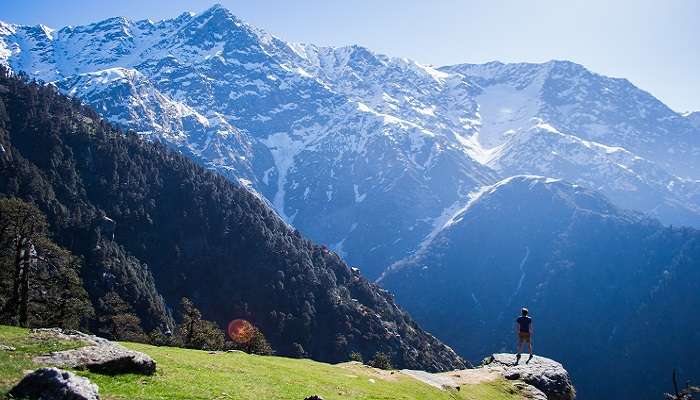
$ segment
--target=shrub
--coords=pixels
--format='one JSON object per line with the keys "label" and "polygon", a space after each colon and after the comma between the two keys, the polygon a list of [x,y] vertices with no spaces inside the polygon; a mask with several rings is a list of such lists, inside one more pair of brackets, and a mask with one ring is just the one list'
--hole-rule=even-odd
{"label": "shrub", "polygon": [[267,340],[262,332],[255,326],[251,339],[245,343],[239,343],[228,341],[225,348],[233,350],[240,350],[250,354],[265,355],[272,355],[275,353],[272,347]]}
{"label": "shrub", "polygon": [[359,363],[364,363],[362,355],[358,352],[354,351],[355,352],[351,352],[349,356],[350,361],[361,362]]}
{"label": "shrub", "polygon": [[390,357],[386,353],[382,352],[378,352],[374,354],[374,358],[370,361],[369,365],[375,368],[383,369],[388,370],[393,368]]}
{"label": "shrub", "polygon": [[225,347],[225,336],[223,331],[213,322],[201,319],[201,314],[189,298],[183,298],[181,302],[182,311],[181,309],[182,322],[179,326],[174,340],[174,344],[182,347],[207,350],[223,350]]}

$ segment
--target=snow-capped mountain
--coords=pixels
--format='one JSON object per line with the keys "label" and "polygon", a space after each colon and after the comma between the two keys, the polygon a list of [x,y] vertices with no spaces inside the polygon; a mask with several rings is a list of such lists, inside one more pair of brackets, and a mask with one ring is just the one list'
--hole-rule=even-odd
{"label": "snow-capped mountain", "polygon": [[700,225],[700,167],[700,130],[691,118],[673,112],[655,98],[626,81],[593,74],[577,64],[555,61],[543,64],[505,64],[463,65],[435,68],[409,60],[381,55],[359,46],[330,48],[286,42],[248,25],[219,5],[198,14],[186,13],[172,19],[155,22],[114,18],[88,25],[54,30],[41,26],[0,25],[0,62],[52,84],[92,105],[108,119],[151,138],[166,141],[208,167],[218,171],[266,197],[284,219],[314,239],[326,243],[374,278],[389,264],[409,254],[455,210],[463,207],[470,193],[511,174],[532,173],[565,179],[604,192],[621,206],[648,212],[669,223]]}

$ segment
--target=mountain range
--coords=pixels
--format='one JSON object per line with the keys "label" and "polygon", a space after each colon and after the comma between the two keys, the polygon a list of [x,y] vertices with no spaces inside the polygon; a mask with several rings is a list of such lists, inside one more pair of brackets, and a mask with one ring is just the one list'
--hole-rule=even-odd
{"label": "mountain range", "polygon": [[[142,331],[164,333],[173,330],[172,310],[184,296],[191,299],[207,318],[223,328],[232,320],[245,319],[260,328],[279,355],[310,358],[331,362],[347,361],[353,352],[369,361],[379,351],[396,367],[440,371],[463,368],[467,365],[453,350],[423,330],[393,301],[393,296],[353,271],[333,252],[310,241],[282,221],[273,210],[251,192],[198,165],[158,142],[148,142],[135,135],[128,135],[102,120],[94,111],[59,93],[51,86],[26,83],[0,66],[0,198],[14,197],[33,204],[45,214],[53,237],[80,260],[80,275],[97,315],[82,317],[92,330],[103,333],[114,318],[118,318],[121,326],[126,314]],[[2,275],[9,273],[3,248]],[[0,295],[0,306],[8,299],[4,290]],[[10,283],[9,279],[3,280],[0,290]]]}
{"label": "mountain range", "polygon": [[533,174],[561,178],[604,193],[619,206],[648,213],[666,223],[700,226],[700,172],[696,161],[700,155],[700,130],[693,114],[679,114],[626,80],[601,76],[571,62],[553,61],[542,64],[466,64],[436,68],[405,59],[377,54],[362,46],[325,47],[287,42],[247,24],[219,4],[199,14],[188,13],[158,22],[113,18],[88,25],[53,30],[44,26],[0,25],[0,63],[56,86],[63,92],[80,98],[109,120],[149,138],[164,141],[201,164],[262,195],[285,220],[315,240],[326,244],[373,279],[392,263],[409,255],[451,212],[463,206],[471,193],[514,174]]}
{"label": "mountain range", "polygon": [[[279,232],[298,232],[329,247],[334,266],[342,259],[393,292],[418,322],[465,356],[476,360],[498,347],[509,348],[512,313],[525,303],[534,310],[538,348],[567,363],[583,396],[647,398],[662,391],[663,375],[677,365],[694,374],[700,367],[684,354],[700,342],[695,332],[682,326],[697,326],[697,230],[677,226],[700,227],[700,113],[678,113],[627,80],[600,75],[572,62],[463,64],[438,67],[376,53],[362,46],[324,47],[285,41],[245,23],[218,4],[198,14],[188,13],[158,22],[117,17],[87,25],[57,29],[0,23],[0,63],[83,101],[106,119],[144,139],[161,142],[224,177],[276,211],[280,218]],[[153,266],[155,280],[169,275],[152,256],[135,245],[127,249]],[[443,368],[456,361],[447,351],[429,358]],[[163,297],[170,301],[179,286],[171,281]],[[374,296],[392,296],[362,280]],[[610,375],[638,385],[621,386]],[[229,207],[215,202],[208,207]]]}

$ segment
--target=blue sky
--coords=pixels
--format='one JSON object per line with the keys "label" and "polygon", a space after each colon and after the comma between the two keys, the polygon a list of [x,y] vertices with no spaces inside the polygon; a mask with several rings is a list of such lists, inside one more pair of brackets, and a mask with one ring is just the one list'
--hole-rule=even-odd
{"label": "blue sky", "polygon": [[[222,4],[246,21],[286,40],[329,45],[361,44],[381,53],[411,58],[423,63],[436,65],[497,60],[508,62],[541,62],[553,59],[566,59],[581,63],[593,71],[616,77],[624,77],[658,97],[676,111],[700,110],[700,1],[696,0],[584,0],[510,0],[473,1],[439,0],[426,1],[404,0],[313,0],[275,1],[261,0],[235,1],[218,0]],[[117,15],[138,19],[150,18],[156,20],[175,16],[186,10],[199,12],[212,5],[214,1],[182,0],[56,1],[2,0],[0,20],[24,24],[44,24],[54,28],[87,23]]]}

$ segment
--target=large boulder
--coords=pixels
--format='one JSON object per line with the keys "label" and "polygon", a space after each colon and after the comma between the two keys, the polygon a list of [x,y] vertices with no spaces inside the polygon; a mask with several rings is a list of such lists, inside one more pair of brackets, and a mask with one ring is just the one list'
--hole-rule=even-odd
{"label": "large boulder", "polygon": [[499,370],[506,379],[522,381],[533,386],[545,394],[548,400],[571,400],[575,398],[575,390],[568,373],[561,364],[555,361],[544,357],[534,356],[531,360],[526,353],[521,359],[517,358],[515,354],[499,353],[486,358],[481,367]]}
{"label": "large boulder", "polygon": [[156,362],[146,354],[130,350],[119,344],[105,339],[75,331],[66,331],[58,329],[37,329],[31,333],[35,336],[52,336],[62,340],[70,340],[85,343],[85,347],[71,350],[61,351],[35,357],[34,361],[38,363],[78,369],[85,369],[99,373],[113,375],[127,373],[133,373],[151,375],[156,371]]}
{"label": "large boulder", "polygon": [[88,379],[56,368],[41,368],[26,375],[17,385],[13,387],[9,394],[13,398],[49,400],[99,400],[98,387]]}

